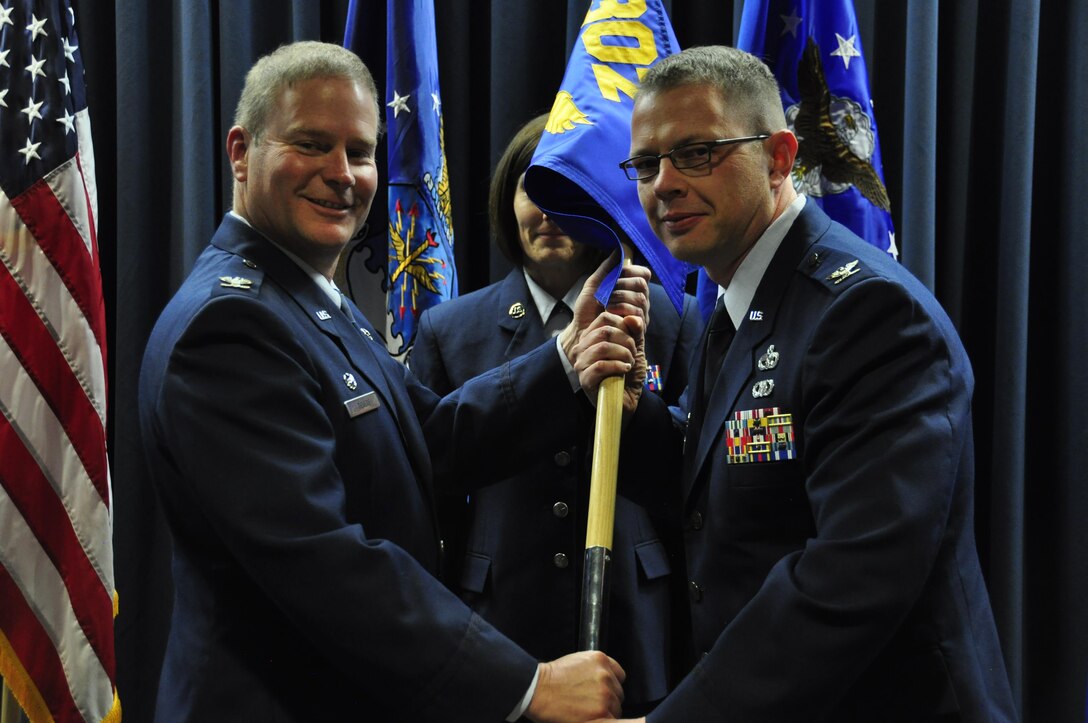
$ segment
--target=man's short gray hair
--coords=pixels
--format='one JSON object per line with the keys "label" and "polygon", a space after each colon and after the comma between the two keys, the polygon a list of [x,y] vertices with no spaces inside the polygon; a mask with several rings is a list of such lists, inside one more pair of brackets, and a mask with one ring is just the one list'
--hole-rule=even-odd
{"label": "man's short gray hair", "polygon": [[786,127],[778,83],[768,66],[758,58],[744,51],[725,46],[696,46],[664,58],[648,70],[641,82],[639,94],[655,94],[690,85],[706,85],[717,88],[726,102],[730,113],[748,124],[743,132],[752,134],[776,131]]}
{"label": "man's short gray hair", "polygon": [[360,58],[353,52],[337,45],[315,41],[301,41],[282,46],[259,59],[247,73],[244,86],[235,113],[234,124],[246,128],[256,143],[266,128],[269,117],[282,91],[296,83],[317,78],[343,78],[354,82],[370,92],[376,107],[380,130],[381,115],[376,85],[370,72]]}

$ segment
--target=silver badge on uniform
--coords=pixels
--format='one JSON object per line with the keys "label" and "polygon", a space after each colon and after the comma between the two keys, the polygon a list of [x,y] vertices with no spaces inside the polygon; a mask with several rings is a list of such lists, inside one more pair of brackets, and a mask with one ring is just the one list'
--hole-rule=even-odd
{"label": "silver badge on uniform", "polygon": [[328,320],[332,318],[328,311],[324,310],[325,309],[321,309],[316,312],[317,319],[322,320]]}
{"label": "silver badge on uniform", "polygon": [[357,381],[351,373],[346,373],[343,375],[343,379],[348,389],[354,391],[358,386]]}
{"label": "silver badge on uniform", "polygon": [[752,393],[753,397],[758,398],[770,396],[774,388],[774,379],[759,380],[752,388]]}
{"label": "silver badge on uniform", "polygon": [[369,340],[373,341],[373,337],[371,333],[366,328],[360,327],[360,330],[364,336],[366,336]]}
{"label": "silver badge on uniform", "polygon": [[770,345],[765,353],[757,360],[757,366],[760,371],[765,371],[773,369],[777,366],[780,356],[779,352],[777,352],[774,345]]}

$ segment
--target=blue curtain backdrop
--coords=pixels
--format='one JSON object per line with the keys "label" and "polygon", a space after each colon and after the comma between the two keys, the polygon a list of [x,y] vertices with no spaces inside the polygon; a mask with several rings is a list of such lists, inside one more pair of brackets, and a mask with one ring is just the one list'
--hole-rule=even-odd
{"label": "blue curtain backdrop", "polygon": [[[1081,601],[1088,598],[1088,370],[1081,357],[1088,349],[1088,243],[1088,206],[1079,198],[1088,183],[1088,60],[1088,5],[1081,0],[967,0],[939,5],[936,0],[855,0],[883,147],[884,167],[903,263],[936,292],[960,330],[976,370],[975,427],[978,473],[977,532],[1009,670],[1025,722],[1083,721],[1088,670],[1088,620]],[[88,78],[100,199],[100,242],[110,327],[110,447],[114,485],[116,567],[120,602],[117,635],[119,689],[127,721],[150,721],[170,608],[169,537],[144,474],[134,414],[137,370],[149,328],[228,208],[230,181],[223,144],[245,71],[256,57],[289,40],[315,38],[341,43],[348,0],[116,0],[112,3],[74,1]],[[461,292],[475,290],[506,273],[505,263],[489,242],[485,201],[491,168],[512,132],[526,119],[549,108],[589,0],[436,0],[438,43]],[[742,0],[664,0],[681,46],[733,42]],[[384,78],[386,0],[371,0],[373,20],[367,61],[379,82]]]}

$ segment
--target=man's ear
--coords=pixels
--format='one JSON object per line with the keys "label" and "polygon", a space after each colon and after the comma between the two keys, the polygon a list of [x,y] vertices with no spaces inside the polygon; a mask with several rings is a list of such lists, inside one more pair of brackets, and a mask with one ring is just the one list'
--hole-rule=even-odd
{"label": "man's ear", "polygon": [[236,182],[246,182],[248,174],[248,151],[252,140],[249,132],[240,126],[233,126],[228,132],[226,140],[226,148],[228,157],[230,161],[233,176]]}
{"label": "man's ear", "polygon": [[785,180],[790,179],[791,174],[798,148],[798,140],[794,133],[786,128],[776,132],[767,140],[770,150],[770,161],[769,174],[772,187],[777,187]]}

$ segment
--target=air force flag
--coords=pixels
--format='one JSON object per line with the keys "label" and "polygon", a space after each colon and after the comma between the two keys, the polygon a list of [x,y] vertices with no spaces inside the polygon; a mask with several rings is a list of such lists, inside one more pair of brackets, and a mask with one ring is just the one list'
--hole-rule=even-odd
{"label": "air force flag", "polygon": [[821,206],[833,218],[876,247],[897,256],[888,195],[883,180],[880,145],[854,7],[851,0],[745,0],[737,46],[766,61],[779,81],[787,122],[800,141],[793,173],[795,186]]}
{"label": "air force flag", "polygon": [[[611,0],[594,0],[585,18],[547,124],[524,180],[526,192],[565,232],[578,241],[610,249],[617,248],[621,239],[630,239],[650,264],[678,311],[682,308],[685,277],[694,267],[674,259],[654,235],[640,205],[636,187],[617,166],[629,154],[631,113],[641,74],[658,60],[680,50],[660,0],[632,0],[622,3]],[[598,301],[606,302],[620,271],[617,265],[598,293]]]}
{"label": "air force flag", "polygon": [[445,159],[433,0],[389,0],[387,15],[387,95],[389,224],[388,295],[390,318],[387,345],[392,354],[403,355],[414,340],[417,319],[424,309],[457,295],[448,168]]}
{"label": "air force flag", "polygon": [[[759,57],[771,68],[778,81],[788,126],[799,137],[799,148],[792,175],[796,189],[821,206],[826,213],[871,244],[897,257],[889,199],[884,183],[878,135],[852,0],[745,0],[737,47]],[[720,289],[700,270],[696,295],[704,320],[709,318]]]}

